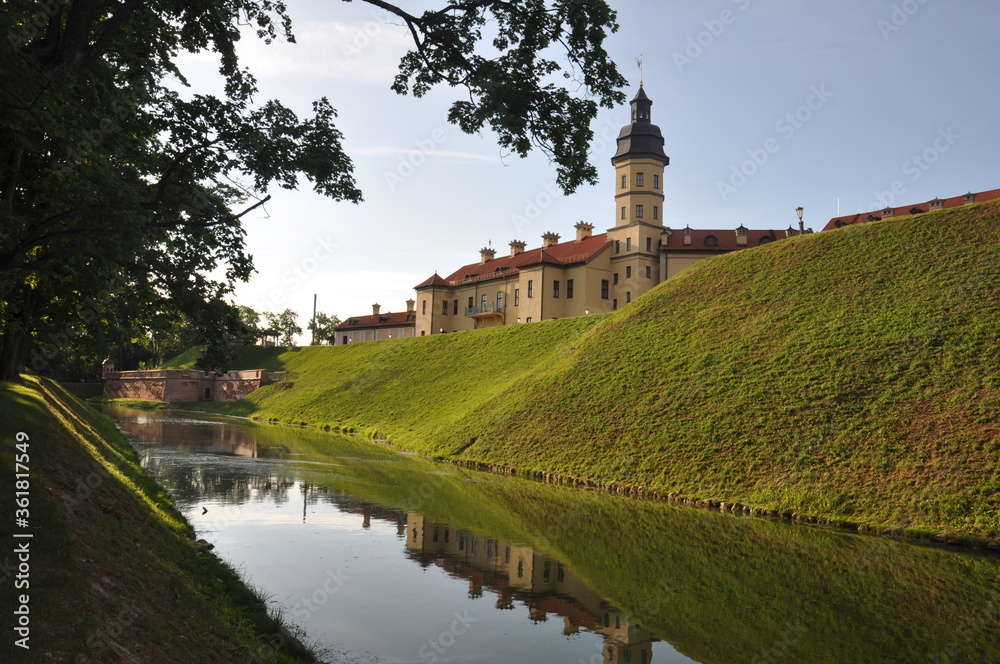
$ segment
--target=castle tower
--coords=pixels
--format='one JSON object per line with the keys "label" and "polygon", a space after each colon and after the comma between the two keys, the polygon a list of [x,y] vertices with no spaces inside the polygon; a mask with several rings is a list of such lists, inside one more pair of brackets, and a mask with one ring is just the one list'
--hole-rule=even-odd
{"label": "castle tower", "polygon": [[615,168],[615,226],[608,230],[608,238],[614,242],[612,264],[615,279],[613,300],[620,308],[660,282],[659,250],[663,221],[663,175],[670,158],[664,153],[664,139],[659,127],[651,123],[651,101],[641,85],[637,94],[631,102],[631,123],[622,128],[617,141],[618,149],[611,161]]}

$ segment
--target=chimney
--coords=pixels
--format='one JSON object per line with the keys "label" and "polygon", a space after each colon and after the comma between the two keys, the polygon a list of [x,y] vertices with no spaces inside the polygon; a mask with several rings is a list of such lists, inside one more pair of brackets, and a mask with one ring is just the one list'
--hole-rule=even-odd
{"label": "chimney", "polygon": [[684,228],[684,240],[683,242],[684,246],[690,246],[692,243],[692,230],[689,225]]}
{"label": "chimney", "polygon": [[747,246],[748,238],[747,231],[749,230],[741,224],[736,230],[736,242],[737,246]]}
{"label": "chimney", "polygon": [[581,241],[584,239],[591,237],[594,226],[591,224],[581,221],[574,226],[577,232],[576,237],[577,242]]}
{"label": "chimney", "polygon": [[406,313],[415,313],[415,301],[412,299],[408,299],[406,302]]}
{"label": "chimney", "polygon": [[882,219],[888,219],[893,217],[895,213],[894,208],[888,207],[882,210]]}
{"label": "chimney", "polygon": [[510,256],[515,256],[523,252],[526,247],[526,243],[518,240],[514,240],[509,243],[511,250]]}
{"label": "chimney", "polygon": [[786,236],[787,237],[791,237],[795,235],[795,231],[794,227],[790,225],[786,231],[785,230]]}
{"label": "chimney", "polygon": [[372,307],[373,313],[371,314],[376,316],[379,315],[380,311],[380,304],[376,303],[372,305]]}
{"label": "chimney", "polygon": [[934,211],[943,209],[944,201],[937,197],[931,201],[930,200],[929,207],[929,211]]}
{"label": "chimney", "polygon": [[495,250],[490,247],[486,248],[482,248],[480,251],[481,255],[481,263],[483,264],[495,258]]}
{"label": "chimney", "polygon": [[555,233],[547,232],[542,235],[543,243],[543,248],[548,248],[559,243],[560,235]]}
{"label": "chimney", "polygon": [[964,196],[964,204],[968,205],[974,203],[976,199],[976,194],[971,193],[971,191]]}

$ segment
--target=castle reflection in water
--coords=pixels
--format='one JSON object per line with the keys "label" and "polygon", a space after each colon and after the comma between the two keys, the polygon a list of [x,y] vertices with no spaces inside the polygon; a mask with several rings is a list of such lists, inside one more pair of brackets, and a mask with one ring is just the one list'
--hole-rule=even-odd
{"label": "castle reflection in water", "polygon": [[604,640],[602,662],[648,664],[652,662],[652,635],[627,615],[605,601],[558,561],[529,548],[501,540],[487,538],[427,519],[420,515],[411,513],[405,516],[405,531],[407,554],[423,566],[436,565],[452,576],[468,580],[470,598],[481,598],[486,588],[496,594],[496,608],[514,610],[518,602],[527,608],[531,621],[548,621],[551,615],[562,619],[564,635],[570,635],[585,630],[601,635]]}

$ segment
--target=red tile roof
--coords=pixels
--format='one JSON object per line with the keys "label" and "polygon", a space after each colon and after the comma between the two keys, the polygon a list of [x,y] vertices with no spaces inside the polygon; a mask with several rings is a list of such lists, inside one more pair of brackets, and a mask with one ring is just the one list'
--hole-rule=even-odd
{"label": "red tile roof", "polygon": [[350,317],[335,328],[334,329],[338,331],[345,330],[368,329],[391,327],[396,327],[408,325],[415,326],[415,312],[405,312],[387,313],[376,315],[369,314],[369,315]]}
{"label": "red tile roof", "polygon": [[545,248],[540,247],[524,251],[514,256],[504,256],[492,259],[484,263],[480,262],[465,265],[443,279],[437,273],[414,288],[418,289],[433,286],[456,286],[490,280],[518,274],[520,269],[540,264],[569,265],[588,262],[611,244],[606,233],[592,236],[579,241],[574,240],[561,243]]}
{"label": "red tile roof", "polygon": [[[935,199],[928,202],[891,208],[893,212],[893,218],[931,211],[932,203],[937,203],[933,210],[960,207],[966,204],[967,194],[944,199]],[[837,217],[832,218],[824,227],[823,231],[832,230],[847,225],[882,220],[885,209],[875,211]],[[1000,188],[972,194],[975,203],[1000,199]]]}
{"label": "red tile roof", "polygon": [[[737,229],[690,229],[691,241],[690,245],[685,244],[686,229],[673,229],[665,244],[661,247],[661,251],[731,251],[758,246],[763,243],[774,241],[798,234],[798,230],[790,229],[781,231],[757,229],[747,229],[747,245],[737,245]],[[710,241],[714,236],[715,244]]]}

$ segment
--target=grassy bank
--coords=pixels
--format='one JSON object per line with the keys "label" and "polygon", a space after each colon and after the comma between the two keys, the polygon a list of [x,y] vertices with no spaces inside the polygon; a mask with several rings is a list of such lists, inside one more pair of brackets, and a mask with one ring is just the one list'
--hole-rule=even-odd
{"label": "grassy bank", "polygon": [[[247,588],[236,572],[191,539],[189,526],[155,482],[141,468],[134,452],[112,422],[49,381],[26,377],[22,381],[0,383],[0,468],[7,478],[15,477],[15,454],[27,454],[29,504],[28,526],[14,531],[34,535],[29,541],[29,587],[16,589],[12,577],[19,563],[10,552],[0,555],[5,580],[0,586],[0,599],[5,607],[21,606],[20,594],[29,595],[30,649],[13,648],[11,661],[96,662],[308,662],[314,659],[269,616],[259,596]],[[8,636],[13,617],[8,612]]]}
{"label": "grassy bank", "polygon": [[270,360],[289,372],[285,385],[269,385],[236,404],[205,406],[234,414],[364,431],[429,454],[534,472],[548,472],[670,493],[919,534],[945,533],[993,538],[1000,534],[1000,441],[997,434],[1000,388],[1000,205],[984,204],[795,238],[701,262],[615,314],[346,347],[275,350]]}

